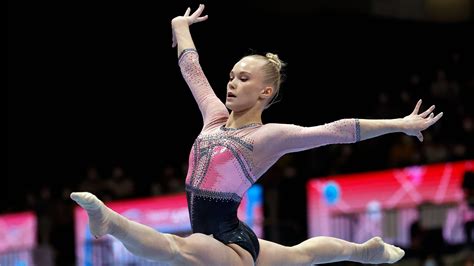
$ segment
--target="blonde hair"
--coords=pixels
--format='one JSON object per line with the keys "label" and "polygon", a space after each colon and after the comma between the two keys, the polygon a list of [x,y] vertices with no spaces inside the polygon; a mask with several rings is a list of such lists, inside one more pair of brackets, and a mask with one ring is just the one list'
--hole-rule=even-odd
{"label": "blonde hair", "polygon": [[262,68],[264,75],[264,82],[273,86],[274,92],[272,96],[265,107],[265,109],[269,108],[273,104],[277,102],[276,98],[278,97],[280,87],[283,82],[285,78],[285,73],[284,75],[283,70],[286,65],[286,63],[279,58],[277,54],[271,53],[266,53],[265,56],[257,54],[250,55],[246,57],[251,57],[261,59],[266,61]]}

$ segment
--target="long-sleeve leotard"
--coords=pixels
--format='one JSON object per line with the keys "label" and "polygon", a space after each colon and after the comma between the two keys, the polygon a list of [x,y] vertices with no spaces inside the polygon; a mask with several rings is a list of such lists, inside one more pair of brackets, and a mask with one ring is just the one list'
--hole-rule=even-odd
{"label": "long-sleeve leotard", "polygon": [[[236,220],[237,208],[245,192],[282,156],[288,153],[310,149],[328,144],[347,143],[352,143],[359,140],[359,124],[357,119],[343,119],[322,125],[310,127],[306,127],[290,124],[269,123],[264,125],[258,124],[252,124],[237,128],[226,128],[225,124],[230,113],[214,92],[205,75],[200,65],[198,53],[193,49],[183,51],[179,58],[179,64],[182,74],[198,105],[203,117],[203,128],[193,145],[189,157],[189,168],[186,179],[186,185],[192,225],[195,232],[214,234],[226,229],[226,220]],[[225,202],[227,207],[220,206]],[[209,219],[210,214],[213,218]]]}

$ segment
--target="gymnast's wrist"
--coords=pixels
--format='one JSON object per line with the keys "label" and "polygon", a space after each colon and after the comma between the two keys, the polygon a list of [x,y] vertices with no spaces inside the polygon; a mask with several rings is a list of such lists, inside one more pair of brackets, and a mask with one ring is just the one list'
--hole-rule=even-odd
{"label": "gymnast's wrist", "polygon": [[401,133],[405,132],[406,128],[405,124],[402,118],[399,118],[395,119],[391,119],[392,123],[389,123],[393,126],[391,126],[391,130],[394,132],[398,132]]}

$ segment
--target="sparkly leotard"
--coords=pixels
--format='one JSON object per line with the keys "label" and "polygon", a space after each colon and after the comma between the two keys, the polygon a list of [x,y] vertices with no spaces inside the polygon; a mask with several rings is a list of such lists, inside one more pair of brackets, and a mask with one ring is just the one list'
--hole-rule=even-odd
{"label": "sparkly leotard", "polygon": [[204,125],[201,132],[193,144],[189,158],[189,167],[186,179],[186,191],[191,222],[193,232],[211,235],[225,244],[234,243],[249,251],[255,261],[259,251],[258,240],[253,231],[237,218],[237,209],[245,192],[284,154],[309,149],[328,144],[343,143],[351,143],[359,140],[359,124],[357,119],[343,119],[323,125],[311,127],[303,127],[298,125],[269,123],[264,125],[258,124],[251,124],[238,128],[226,128],[225,124],[229,116],[229,112],[225,106],[215,94],[210,85],[200,66],[197,52],[193,49],[186,49],[180,56],[178,60],[182,74],[194,97],[202,114]]}

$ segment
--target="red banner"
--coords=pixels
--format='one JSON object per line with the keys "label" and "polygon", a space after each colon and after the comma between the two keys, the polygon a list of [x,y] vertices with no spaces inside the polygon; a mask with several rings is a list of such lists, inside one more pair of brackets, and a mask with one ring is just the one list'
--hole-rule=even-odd
{"label": "red banner", "polygon": [[[437,214],[436,219],[445,219],[456,216],[454,207],[448,207],[458,205],[463,201],[462,180],[465,172],[474,169],[474,160],[417,166],[381,171],[333,176],[312,179],[307,184],[309,237],[321,235],[343,236],[349,240],[362,241],[371,235],[383,235],[392,234],[392,239],[407,243],[409,224],[420,217],[417,209],[420,205],[447,206],[444,210],[433,207],[432,215]],[[386,223],[392,221],[394,229],[390,231]],[[431,223],[444,223],[445,221],[433,221]],[[363,230],[368,233],[359,233]]]}

